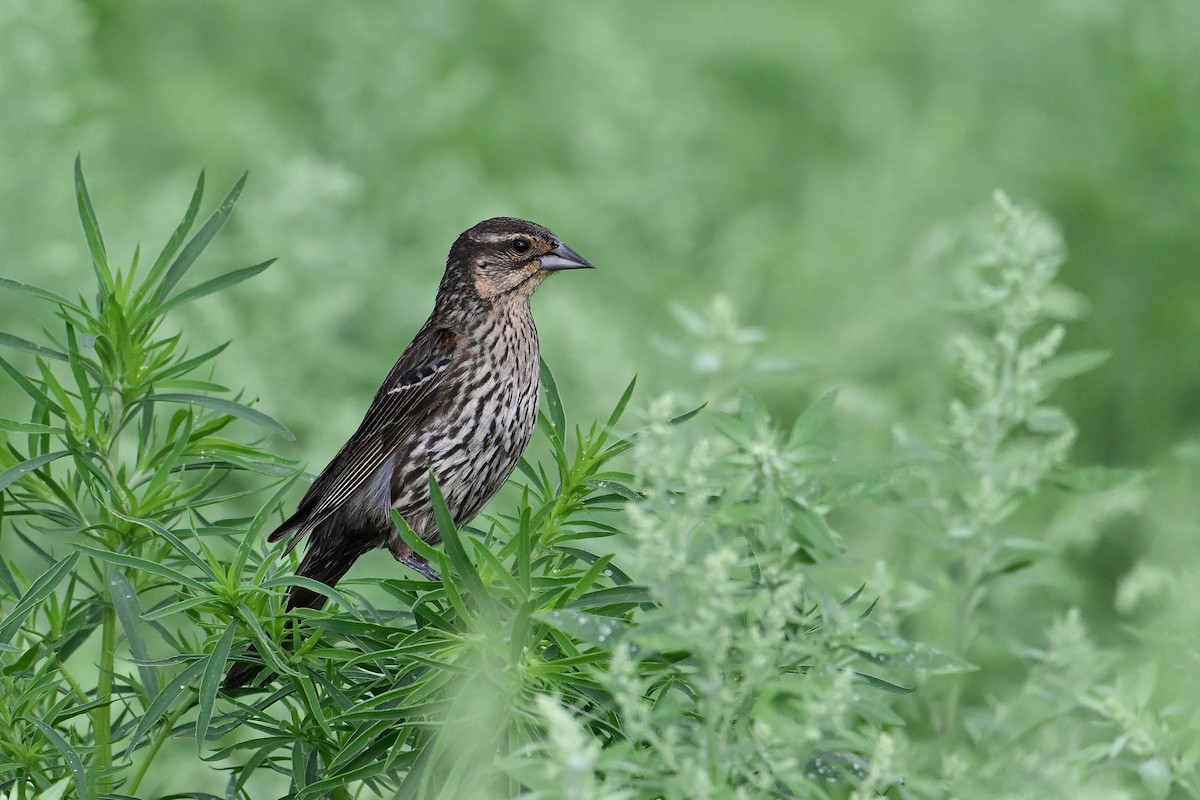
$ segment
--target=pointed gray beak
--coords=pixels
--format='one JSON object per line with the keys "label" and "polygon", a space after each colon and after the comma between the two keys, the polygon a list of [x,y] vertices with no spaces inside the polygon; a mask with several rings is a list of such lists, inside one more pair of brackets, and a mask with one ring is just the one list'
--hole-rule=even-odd
{"label": "pointed gray beak", "polygon": [[593,265],[564,244],[559,243],[557,247],[541,257],[541,271],[555,271],[575,269],[594,269]]}

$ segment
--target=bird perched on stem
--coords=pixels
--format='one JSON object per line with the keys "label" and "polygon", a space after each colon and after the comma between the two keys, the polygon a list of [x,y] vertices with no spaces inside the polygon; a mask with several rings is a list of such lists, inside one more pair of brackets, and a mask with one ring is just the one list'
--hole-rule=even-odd
{"label": "bird perched on stem", "polygon": [[[539,341],[530,306],[531,295],[552,272],[593,267],[546,228],[522,219],[501,217],[483,221],[463,233],[452,245],[433,311],[379,388],[359,427],[311,485],[296,509],[268,538],[271,543],[290,536],[286,553],[308,532],[308,548],[296,574],[333,586],[360,556],[377,547],[387,547],[398,561],[434,581],[438,574],[400,538],[391,516],[393,508],[424,541],[437,544],[439,537],[429,494],[429,474],[435,477],[456,525],[467,524],[510,476],[530,438],[536,423],[539,389]],[[305,587],[292,586],[285,608],[320,608],[327,598]],[[223,686],[230,691],[248,683],[262,670],[257,664],[242,661],[231,668]]]}

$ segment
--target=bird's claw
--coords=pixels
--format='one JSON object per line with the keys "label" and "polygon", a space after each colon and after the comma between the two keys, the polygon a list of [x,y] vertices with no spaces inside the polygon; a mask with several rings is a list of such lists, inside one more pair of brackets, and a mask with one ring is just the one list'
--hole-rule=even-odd
{"label": "bird's claw", "polygon": [[397,560],[403,565],[417,572],[431,582],[441,582],[442,579],[438,572],[431,567],[425,560],[413,554]]}

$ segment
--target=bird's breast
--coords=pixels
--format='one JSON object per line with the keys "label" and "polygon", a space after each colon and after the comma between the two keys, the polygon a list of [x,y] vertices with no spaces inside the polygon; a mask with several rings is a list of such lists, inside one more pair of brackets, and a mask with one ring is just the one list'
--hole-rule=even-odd
{"label": "bird's breast", "polygon": [[459,339],[461,358],[457,357],[442,414],[413,447],[398,473],[422,474],[393,496],[396,508],[429,506],[424,476],[432,469],[457,524],[465,524],[487,503],[513,471],[535,428],[538,407],[539,383],[539,352],[536,329],[530,315],[490,320]]}

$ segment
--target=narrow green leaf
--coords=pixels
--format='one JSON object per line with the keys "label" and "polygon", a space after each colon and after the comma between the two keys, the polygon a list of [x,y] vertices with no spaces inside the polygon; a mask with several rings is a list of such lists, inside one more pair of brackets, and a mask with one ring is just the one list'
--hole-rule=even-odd
{"label": "narrow green leaf", "polygon": [[544,411],[539,414],[539,425],[549,441],[559,476],[560,483],[564,485],[567,483],[570,468],[563,441],[554,428],[552,422]]}
{"label": "narrow green leaf", "polygon": [[578,640],[610,652],[629,627],[625,621],[581,611],[565,609],[537,611],[533,617],[561,631]]}
{"label": "narrow green leaf", "polygon": [[1075,426],[1068,414],[1061,409],[1055,407],[1041,406],[1031,410],[1025,421],[1026,428],[1032,433],[1044,435],[1054,435],[1073,430]]}
{"label": "narrow green leaf", "polygon": [[94,558],[109,563],[138,570],[161,577],[170,582],[185,585],[204,593],[209,593],[209,588],[195,579],[177,570],[143,558],[122,553],[113,552],[86,544],[76,544],[77,549]]}
{"label": "narrow green leaf", "polygon": [[91,383],[88,378],[84,363],[79,351],[77,339],[74,327],[69,322],[66,326],[68,345],[68,360],[79,391],[79,395],[84,408],[84,421],[86,430],[92,430],[95,402],[95,398]]}
{"label": "narrow green leaf", "polygon": [[263,589],[297,586],[311,590],[335,602],[343,609],[353,612],[356,608],[343,593],[319,581],[304,576],[289,574],[269,579],[258,584],[258,588]]}
{"label": "narrow green leaf", "polygon": [[[63,709],[60,711],[56,710],[54,713],[55,722],[60,724],[66,721],[88,713],[107,704],[105,700],[95,700],[75,705],[70,705],[69,708],[64,708],[64,702],[60,700],[56,707]],[[60,658],[66,658],[59,649],[58,654]],[[87,632],[89,635],[93,630],[89,628]],[[101,615],[97,615],[98,620]]]}
{"label": "narrow green leaf", "polygon": [[501,582],[506,586],[513,597],[522,601],[526,600],[527,593],[510,571],[492,551],[485,542],[480,539],[472,537],[469,540],[480,562],[487,565]]}
{"label": "narrow green leaf", "polygon": [[223,226],[229,217],[247,179],[249,173],[244,173],[223,200],[218,208],[187,243],[167,270],[155,293],[153,306],[160,307],[198,257]]}
{"label": "narrow green leaf", "polygon": [[[21,590],[19,585],[9,566],[6,558],[0,558],[0,586],[7,590],[8,594],[15,597],[21,594]],[[5,495],[0,492],[0,519],[4,518]]]}
{"label": "narrow green leaf", "polygon": [[303,791],[296,795],[296,800],[308,800],[308,798],[323,798],[336,796],[338,790],[355,781],[367,779],[384,771],[383,765],[377,761],[367,763],[352,769],[337,772],[330,777],[326,777],[305,787]]}
{"label": "narrow green leaf", "polygon": [[565,414],[557,385],[549,366],[545,361],[540,360],[540,372],[541,384],[545,400],[543,410],[560,443],[566,441],[566,431]]}
{"label": "narrow green leaf", "polygon": [[52,426],[29,422],[22,422],[6,419],[0,419],[0,431],[20,433],[49,434],[58,433],[62,430]]}
{"label": "narrow green leaf", "polygon": [[24,719],[39,729],[60,753],[72,772],[76,793],[81,800],[90,800],[95,796],[88,784],[86,771],[82,759],[78,753],[55,729],[41,720],[26,716]]}
{"label": "narrow green leaf", "polygon": [[68,360],[67,354],[60,351],[42,346],[30,341],[8,333],[0,332],[0,345],[29,352],[63,361]]}
{"label": "narrow green leaf", "polygon": [[299,674],[281,661],[275,651],[276,647],[262,627],[260,622],[246,606],[238,604],[237,610],[239,617],[246,623],[252,634],[251,638],[257,651],[262,659],[267,663],[268,667],[276,673],[294,676]]}
{"label": "narrow green leaf", "polygon": [[306,668],[302,674],[298,676],[296,683],[299,687],[306,701],[307,709],[310,719],[315,720],[329,741],[333,741],[338,738],[330,727],[325,715],[325,709],[320,699],[317,695],[312,676],[312,671]]}
{"label": "narrow green leaf", "polygon": [[259,767],[277,750],[292,742],[292,737],[255,737],[254,744],[268,742],[246,759],[240,773],[231,773],[230,782],[233,789],[232,793],[227,790],[227,798],[238,798],[246,796],[242,794],[244,785],[250,778],[260,773]]}
{"label": "narrow green leaf", "polygon": [[405,543],[418,555],[424,558],[432,564],[437,560],[440,554],[438,550],[417,535],[398,512],[393,509],[392,516],[398,532]]}
{"label": "narrow green leaf", "polygon": [[990,578],[1014,574],[1025,570],[1038,563],[1031,559],[1025,558],[1020,558],[1009,562],[1001,564],[987,573],[985,577]]}
{"label": "narrow green leaf", "polygon": [[144,290],[149,289],[155,285],[181,246],[195,221],[200,207],[205,185],[205,172],[201,171],[187,209],[183,218],[160,253],[143,283]]}
{"label": "narrow green leaf", "polygon": [[99,225],[83,175],[80,155],[75,159],[75,185],[78,210],[95,272],[100,286],[105,290],[105,294],[111,294],[114,286]]}
{"label": "narrow green leaf", "polygon": [[842,600],[840,604],[844,607],[848,607],[856,601],[866,589],[866,585],[865,583],[861,585],[853,592],[849,596]]}
{"label": "narrow green leaf", "polygon": [[[67,793],[74,779],[72,775],[68,775],[47,788],[38,792],[37,796],[37,800],[61,800]],[[19,767],[14,763],[10,762],[0,768],[0,773],[5,772],[15,772]]]}
{"label": "narrow green leaf", "polygon": [[362,726],[350,739],[346,740],[337,754],[328,764],[328,774],[338,774],[367,750],[375,744],[383,734],[394,732],[394,721],[388,720],[380,720],[370,724]]}
{"label": "narrow green leaf", "polygon": [[[143,490],[143,496],[150,497],[157,495],[172,481],[176,480],[176,471],[180,466],[180,459],[190,443],[193,417],[188,412],[176,415],[166,436],[169,445],[153,453],[147,462],[156,465],[154,474]],[[177,429],[173,423],[182,419],[182,423]]]}
{"label": "narrow green leaf", "polygon": [[308,777],[309,772],[307,755],[312,752],[305,740],[299,739],[292,748],[291,770],[293,786],[297,790],[296,794],[300,794],[309,782]]}
{"label": "narrow green leaf", "polygon": [[154,374],[147,382],[159,382],[171,380],[191,372],[201,365],[217,356],[227,348],[231,342],[228,341],[197,356],[184,360],[165,368],[160,372]]}
{"label": "narrow green leaf", "polygon": [[568,555],[585,563],[594,564],[603,559],[608,560],[607,570],[612,573],[605,576],[614,583],[623,586],[632,582],[628,575],[622,570],[611,562],[612,555],[598,555],[589,551],[567,546],[555,545],[551,549]]}
{"label": "narrow green leaf", "polygon": [[520,472],[528,478],[538,492],[544,493],[548,489],[543,484],[536,470],[529,462],[526,458],[522,457],[518,463],[518,468]]}
{"label": "narrow green leaf", "polygon": [[0,368],[8,374],[23,392],[36,402],[39,406],[47,408],[53,413],[61,415],[61,409],[39,388],[8,362],[0,357]]}
{"label": "narrow green leaf", "polygon": [[282,482],[269,499],[260,509],[246,529],[230,567],[229,575],[240,575],[248,559],[259,532],[263,529],[270,518],[278,513],[283,498],[299,480],[304,475],[300,469],[294,469],[288,479]]}
{"label": "narrow green leaf", "polygon": [[1037,374],[1041,379],[1061,380],[1070,378],[1092,370],[1106,362],[1110,356],[1109,352],[1101,351],[1083,351],[1056,356],[1046,361],[1035,370]]}
{"label": "narrow green leaf", "polygon": [[150,394],[148,400],[162,402],[172,402],[195,405],[236,417],[274,432],[292,442],[295,437],[286,427],[264,413],[239,403],[225,399],[187,393]]}
{"label": "narrow green leaf", "polygon": [[[464,584],[480,612],[490,624],[496,622],[496,611],[491,595],[487,591],[474,564],[468,557],[441,491],[431,472],[429,479],[431,500],[444,549],[455,569],[457,576]],[[454,580],[452,576],[443,576],[444,583],[450,584]]]}
{"label": "narrow green leaf", "polygon": [[197,750],[201,750],[207,738],[209,726],[215,706],[216,696],[222,681],[237,627],[237,620],[230,622],[225,631],[209,656],[200,681],[199,693],[197,698],[198,708],[195,730]]}
{"label": "narrow green leaf", "polygon": [[1081,494],[1089,494],[1107,491],[1126,484],[1142,480],[1146,477],[1145,471],[1132,468],[1121,468],[1101,466],[1091,466],[1067,470],[1053,476],[1053,482],[1065,490]]}
{"label": "narrow green leaf", "polygon": [[135,278],[141,258],[141,245],[139,241],[135,246],[127,277],[122,280],[122,273],[118,268],[117,277],[117,283],[120,288],[120,294],[124,297],[128,297],[129,290],[135,283]]}
{"label": "narrow green leaf", "polygon": [[202,392],[211,393],[217,395],[228,393],[229,388],[221,384],[205,380],[181,378],[159,382],[156,389],[191,393]]}
{"label": "narrow green leaf", "polygon": [[605,427],[606,431],[612,429],[623,415],[626,408],[632,397],[638,378],[634,375],[607,421]]}
{"label": "narrow green leaf", "polygon": [[582,481],[582,485],[593,489],[607,492],[616,495],[625,500],[636,502],[644,499],[642,495],[622,483],[617,481],[601,479],[602,480],[590,479]]}
{"label": "narrow green leaf", "polygon": [[141,634],[140,627],[141,615],[136,593],[133,586],[120,570],[112,569],[108,575],[110,596],[119,622],[125,634],[131,655],[137,665],[142,684],[149,696],[156,696],[159,691],[157,672],[143,663],[150,660],[147,648]]}
{"label": "narrow green leaf", "polygon": [[526,596],[529,596],[532,576],[532,557],[536,533],[532,521],[532,510],[526,496],[522,501],[517,531],[511,544],[515,545],[516,555],[515,564],[520,584],[524,587]]}
{"label": "narrow green leaf", "polygon": [[17,601],[10,611],[0,623],[0,644],[7,644],[24,622],[29,613],[55,590],[60,582],[71,572],[78,558],[78,553],[72,553],[57,562],[36,579]]}
{"label": "narrow green leaf", "polygon": [[28,473],[41,467],[46,464],[70,454],[69,451],[63,450],[37,456],[12,467],[0,474],[0,492]]}
{"label": "narrow green leaf", "polygon": [[605,554],[598,557],[585,574],[574,581],[574,586],[563,596],[563,600],[569,602],[574,600],[581,596],[591,587],[599,582],[601,577],[614,557],[613,554]]}
{"label": "narrow green leaf", "polygon": [[160,524],[152,520],[124,515],[110,507],[109,511],[119,518],[144,527],[169,542],[179,554],[184,556],[196,566],[205,577],[214,582],[219,580],[208,563],[191,549],[175,534]]}
{"label": "narrow green leaf", "polygon": [[[115,298],[108,298],[107,318],[111,320],[111,336],[107,338],[107,343],[113,347],[122,364],[131,364],[138,363],[142,356],[138,342],[142,337],[131,332],[135,325],[134,321],[128,318],[120,302]],[[102,335],[97,338],[97,343],[105,341],[106,337]]]}
{"label": "narrow green leaf", "polygon": [[37,356],[36,365],[41,375],[43,385],[49,392],[51,396],[57,400],[68,421],[76,424],[81,423],[83,418],[79,413],[70,394],[58,379],[49,365],[43,358]]}
{"label": "narrow green leaf", "polygon": [[138,722],[126,751],[126,758],[130,757],[143,738],[159,721],[176,701],[204,671],[210,662],[211,658],[197,658],[187,667],[163,682],[163,687]]}
{"label": "narrow green leaf", "polygon": [[797,419],[793,426],[789,440],[789,445],[794,446],[810,442],[817,433],[823,428],[831,413],[838,391],[834,389],[823,394],[806,409]]}
{"label": "narrow green leaf", "polygon": [[854,679],[856,683],[860,683],[887,692],[897,694],[907,694],[915,691],[915,687],[905,687],[868,674],[856,671],[854,674]]}
{"label": "narrow green leaf", "polygon": [[277,259],[273,258],[259,264],[230,272],[181,292],[163,303],[158,308],[157,313],[162,314],[170,309],[224,289],[255,276],[271,266]]}
{"label": "narrow green leaf", "polygon": [[706,408],[707,403],[704,403],[696,408],[672,418],[668,421],[668,425],[675,426],[687,422]]}
{"label": "narrow green leaf", "polygon": [[0,278],[0,287],[49,301],[82,313],[83,309],[78,305],[51,291],[6,278]]}
{"label": "narrow green leaf", "polygon": [[653,603],[654,599],[647,587],[630,584],[632,585],[608,587],[589,592],[569,603],[568,607],[583,609],[614,605],[628,605],[633,606]]}
{"label": "narrow green leaf", "polygon": [[157,620],[213,601],[213,597],[205,596],[194,596],[175,602],[158,606],[142,614],[142,619],[148,622]]}

